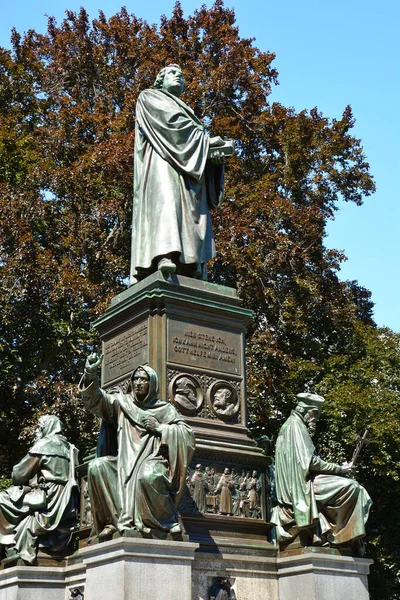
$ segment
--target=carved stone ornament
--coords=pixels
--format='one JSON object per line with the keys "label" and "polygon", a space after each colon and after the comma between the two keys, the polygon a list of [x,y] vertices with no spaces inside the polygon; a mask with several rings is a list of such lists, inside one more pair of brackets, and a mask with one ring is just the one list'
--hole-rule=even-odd
{"label": "carved stone ornament", "polygon": [[232,585],[228,579],[223,577],[216,577],[213,581],[210,587],[209,592],[209,600],[237,600],[236,594],[232,587]]}
{"label": "carved stone ornament", "polygon": [[171,401],[182,414],[192,415],[196,414],[200,409],[202,407],[204,398],[202,389],[197,379],[191,375],[182,373],[175,376],[170,383],[169,388],[169,396]]}
{"label": "carved stone ornament", "polygon": [[69,600],[84,600],[84,594],[82,590],[78,588],[72,588],[71,587],[70,592]]}
{"label": "carved stone ornament", "polygon": [[232,419],[239,411],[240,405],[238,394],[234,386],[225,381],[217,380],[210,387],[207,391],[207,401],[208,405],[211,409],[220,419],[228,421]]}
{"label": "carved stone ornament", "polygon": [[241,472],[237,469],[220,465],[216,467],[199,463],[188,469],[186,481],[185,492],[179,509],[182,514],[191,514],[208,513],[245,518],[262,519],[261,499],[264,492],[261,478],[256,470],[242,468]]}

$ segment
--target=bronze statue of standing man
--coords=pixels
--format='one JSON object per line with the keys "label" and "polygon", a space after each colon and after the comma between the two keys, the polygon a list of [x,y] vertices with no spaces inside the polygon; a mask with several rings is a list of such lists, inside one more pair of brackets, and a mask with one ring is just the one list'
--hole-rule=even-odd
{"label": "bronze statue of standing man", "polygon": [[161,70],[156,79],[153,89],[144,90],[139,96],[136,108],[136,120],[134,166],[134,188],[131,265],[131,285],[158,270],[165,275],[176,273],[206,280],[206,263],[215,256],[215,246],[211,222],[210,209],[219,206],[223,197],[224,175],[224,156],[233,153],[233,142],[225,142],[219,137],[210,138],[201,122],[190,108],[179,98],[184,88],[184,79],[180,66],[171,64]]}

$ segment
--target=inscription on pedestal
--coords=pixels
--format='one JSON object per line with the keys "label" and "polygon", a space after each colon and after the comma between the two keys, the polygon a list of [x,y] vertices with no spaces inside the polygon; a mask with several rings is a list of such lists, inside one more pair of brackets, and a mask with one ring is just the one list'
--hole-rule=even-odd
{"label": "inscription on pedestal", "polygon": [[168,360],[175,363],[187,365],[195,365],[201,363],[202,367],[211,370],[241,375],[241,338],[240,334],[190,324],[190,325],[177,321],[170,320],[168,324]]}
{"label": "inscription on pedestal", "polygon": [[103,347],[104,359],[104,380],[103,384],[114,379],[131,372],[135,367],[148,362],[148,327],[146,322],[131,329],[105,342]]}

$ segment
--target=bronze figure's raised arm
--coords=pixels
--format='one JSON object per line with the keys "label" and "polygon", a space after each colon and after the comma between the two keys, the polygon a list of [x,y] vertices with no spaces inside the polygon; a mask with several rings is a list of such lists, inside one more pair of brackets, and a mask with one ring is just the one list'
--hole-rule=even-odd
{"label": "bronze figure's raised arm", "polygon": [[[131,376],[131,391],[127,393],[116,391],[108,393],[99,387],[97,372],[102,358],[91,354],[86,362],[85,369],[79,388],[85,407],[103,420],[105,427],[102,426],[100,444],[103,453],[88,465],[88,484],[95,531],[100,538],[108,536],[117,531],[128,536],[134,530],[147,534],[154,530],[175,533],[182,533],[177,508],[185,486],[188,465],[194,451],[194,438],[192,430],[171,404],[158,398],[158,378],[154,370],[147,366],[138,367]],[[117,438],[117,449],[108,447],[107,432],[109,427],[115,430]]]}
{"label": "bronze figure's raised arm", "polygon": [[210,214],[210,209],[219,206],[223,199],[224,177],[223,160],[234,152],[232,140],[225,141],[220,137],[210,138],[201,122],[190,108],[179,98],[184,88],[184,78],[179,65],[171,64],[160,71],[152,89],[144,90],[139,96],[136,108],[135,150],[134,157],[134,188],[131,269],[131,285],[157,270],[167,275],[175,272],[186,276],[206,279],[206,263],[215,256],[215,247]]}

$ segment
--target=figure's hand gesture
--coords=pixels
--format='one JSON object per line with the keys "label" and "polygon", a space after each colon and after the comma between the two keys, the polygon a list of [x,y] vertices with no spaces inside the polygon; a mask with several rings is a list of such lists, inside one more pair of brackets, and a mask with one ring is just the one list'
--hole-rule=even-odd
{"label": "figure's hand gesture", "polygon": [[211,158],[210,160],[215,164],[223,164],[225,161],[225,155],[222,151],[216,150],[211,154]]}
{"label": "figure's hand gesture", "polygon": [[143,418],[143,425],[147,431],[151,432],[152,433],[156,433],[161,434],[162,429],[160,424],[158,420],[154,417],[150,415],[145,415]]}
{"label": "figure's hand gesture", "polygon": [[341,474],[344,475],[351,475],[354,469],[354,465],[350,462],[346,462],[341,465]]}
{"label": "figure's hand gesture", "polygon": [[95,352],[89,355],[86,360],[85,367],[85,378],[86,382],[92,381],[96,378],[98,370],[102,363],[103,357],[102,355],[99,355]]}

